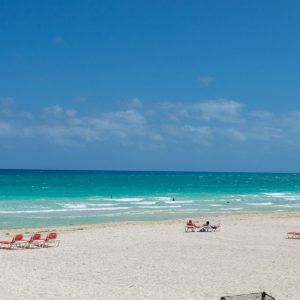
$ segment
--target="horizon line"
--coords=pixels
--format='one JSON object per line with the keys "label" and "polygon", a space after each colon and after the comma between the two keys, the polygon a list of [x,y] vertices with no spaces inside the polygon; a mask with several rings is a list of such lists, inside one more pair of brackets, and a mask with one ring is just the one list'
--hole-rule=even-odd
{"label": "horizon line", "polygon": [[32,168],[0,168],[0,171],[56,171],[60,172],[67,171],[73,172],[71,171],[78,172],[130,172],[134,173],[143,172],[164,173],[234,173],[255,174],[300,174],[300,170],[299,172],[295,172],[269,171],[211,171],[189,170],[129,170],[115,169],[117,170],[111,169],[63,169]]}

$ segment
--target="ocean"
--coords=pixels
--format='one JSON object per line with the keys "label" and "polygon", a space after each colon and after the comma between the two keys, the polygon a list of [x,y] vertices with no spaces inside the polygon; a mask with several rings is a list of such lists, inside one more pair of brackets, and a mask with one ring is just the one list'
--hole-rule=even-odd
{"label": "ocean", "polygon": [[262,212],[285,212],[300,211],[300,174],[250,173],[168,172],[95,171],[65,171],[43,170],[0,170],[0,229],[9,228],[49,226],[76,224],[86,224],[112,222],[173,219],[180,218],[191,218],[195,216],[206,216]]}

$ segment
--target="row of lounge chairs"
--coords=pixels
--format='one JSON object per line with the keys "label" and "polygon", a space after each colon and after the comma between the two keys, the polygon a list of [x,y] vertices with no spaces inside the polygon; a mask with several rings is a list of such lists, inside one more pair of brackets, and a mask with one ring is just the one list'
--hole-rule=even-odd
{"label": "row of lounge chairs", "polygon": [[57,239],[57,234],[56,232],[52,232],[46,235],[47,236],[42,237],[41,233],[35,233],[31,235],[28,239],[24,238],[24,234],[17,234],[10,240],[0,240],[0,249],[26,249],[42,247],[42,248],[51,246],[51,245],[59,247],[60,242],[61,241]]}
{"label": "row of lounge chairs", "polygon": [[300,239],[300,232],[288,232],[287,234],[287,238]]}
{"label": "row of lounge chairs", "polygon": [[[205,224],[203,224],[201,225],[198,221],[192,222],[194,221],[190,220],[186,223],[185,228],[185,232],[196,232],[194,231],[203,232],[208,232],[219,231],[221,227],[221,225],[219,224],[210,224],[208,220]],[[288,232],[287,234],[287,238],[292,239],[300,239],[300,232],[292,231],[294,232]]]}
{"label": "row of lounge chairs", "polygon": [[198,221],[192,222],[194,221],[190,220],[186,223],[185,230],[185,232],[196,232],[194,231],[203,232],[207,232],[220,231],[221,225],[219,224],[210,224],[208,220],[205,224],[203,224],[201,225]]}

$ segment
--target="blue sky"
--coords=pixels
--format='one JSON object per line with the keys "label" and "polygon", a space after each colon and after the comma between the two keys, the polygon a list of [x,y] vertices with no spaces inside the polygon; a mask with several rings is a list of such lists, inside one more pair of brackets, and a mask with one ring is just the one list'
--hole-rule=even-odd
{"label": "blue sky", "polygon": [[217,171],[248,171],[299,172],[300,128],[300,3],[296,1],[216,1],[212,0],[166,1],[46,1],[23,1],[5,0],[1,2],[0,19],[0,168],[99,169]]}

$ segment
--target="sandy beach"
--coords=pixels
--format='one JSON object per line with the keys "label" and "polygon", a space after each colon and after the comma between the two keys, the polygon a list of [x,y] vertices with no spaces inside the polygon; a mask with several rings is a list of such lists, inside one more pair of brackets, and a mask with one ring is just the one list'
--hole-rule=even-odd
{"label": "sandy beach", "polygon": [[[300,214],[257,214],[255,215],[242,215],[210,217],[210,221],[221,222],[222,228],[220,232],[205,233],[201,232],[184,233],[185,220],[159,222],[125,223],[57,228],[61,242],[59,247],[19,250],[0,250],[1,268],[0,286],[1,290],[0,299],[193,299],[216,300],[225,295],[229,295],[265,291],[277,299],[300,300],[300,262],[299,258],[300,240],[286,239],[287,231],[300,230]],[[1,239],[10,237],[17,230],[1,230]],[[203,223],[207,218],[196,218]],[[24,229],[17,232],[27,232],[32,230]]]}

